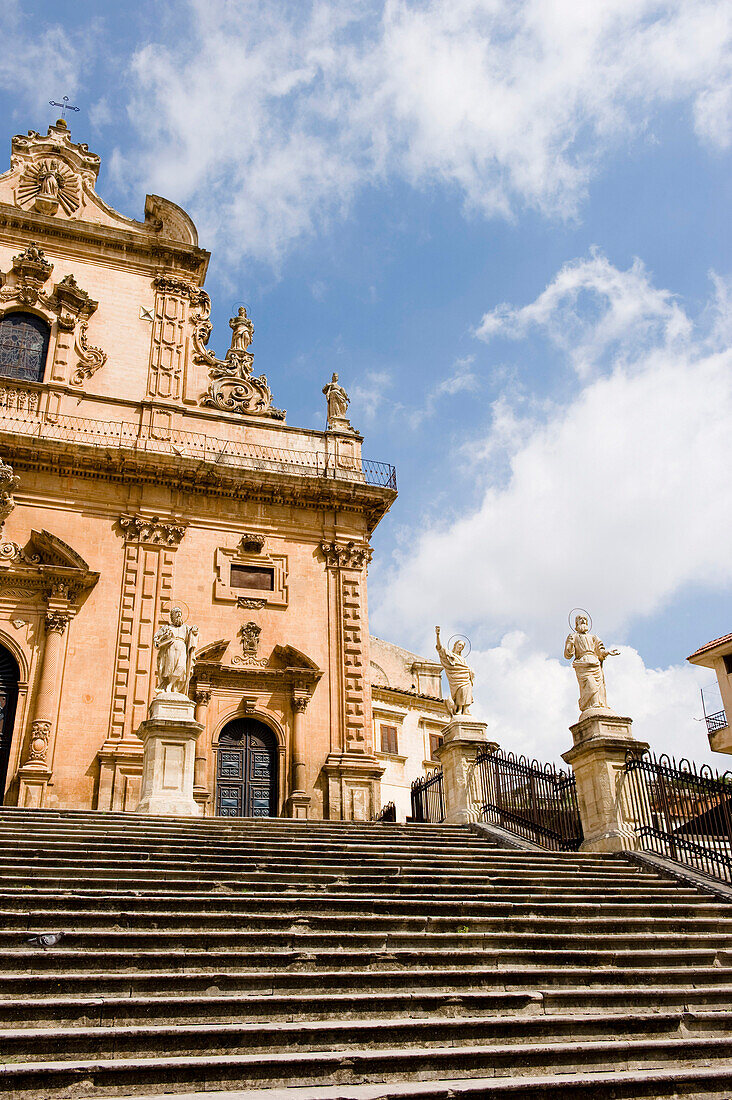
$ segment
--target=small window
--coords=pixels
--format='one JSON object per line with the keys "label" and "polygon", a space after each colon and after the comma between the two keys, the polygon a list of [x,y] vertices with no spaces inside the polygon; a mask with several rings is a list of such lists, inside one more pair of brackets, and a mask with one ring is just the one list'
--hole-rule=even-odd
{"label": "small window", "polygon": [[5,315],[0,321],[0,375],[25,381],[38,382],[43,380],[49,343],[50,329],[46,322],[30,313],[13,312]]}
{"label": "small window", "polygon": [[443,735],[436,733],[430,733],[429,737],[430,743],[430,759],[433,760],[437,758],[437,751],[443,742]]}
{"label": "small window", "polygon": [[274,591],[274,570],[267,568],[232,564],[230,574],[230,588],[242,588],[251,590],[268,591]]}
{"label": "small window", "polygon": [[382,724],[380,727],[381,743],[381,752],[387,754],[398,755],[398,747],[397,726]]}

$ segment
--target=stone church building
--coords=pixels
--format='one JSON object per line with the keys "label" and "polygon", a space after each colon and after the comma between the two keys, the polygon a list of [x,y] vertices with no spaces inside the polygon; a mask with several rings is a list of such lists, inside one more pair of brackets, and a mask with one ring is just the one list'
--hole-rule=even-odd
{"label": "stone church building", "polygon": [[[371,534],[397,496],[394,469],[362,458],[362,440],[336,402],[326,432],[291,427],[248,350],[254,330],[243,308],[231,321],[231,346],[220,359],[209,346],[211,302],[203,287],[209,258],[187,213],[166,199],[148,195],[142,222],[113,211],[95,191],[101,161],[59,121],[47,133],[13,137],[10,170],[0,176],[0,698],[3,709],[0,769],[6,805],[134,811],[139,798],[143,746],[136,735],[155,690],[154,631],[176,605],[199,632],[190,690],[203,731],[196,748],[194,797],[206,815],[368,819],[382,806],[381,778],[391,759],[395,782],[405,788],[404,762],[374,739],[366,584]],[[390,729],[423,708],[427,723],[408,722],[418,775],[445,710],[434,675],[428,692],[380,684],[380,715]]]}

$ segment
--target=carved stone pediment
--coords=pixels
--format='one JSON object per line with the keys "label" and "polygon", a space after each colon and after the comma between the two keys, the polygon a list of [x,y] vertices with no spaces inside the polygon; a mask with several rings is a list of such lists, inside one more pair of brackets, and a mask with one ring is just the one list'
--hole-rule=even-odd
{"label": "carved stone pediment", "polygon": [[61,119],[55,126],[50,126],[46,136],[31,130],[25,135],[16,135],[12,140],[11,169],[15,203],[21,208],[44,215],[70,218],[79,216],[83,206],[84,189],[93,190],[100,167],[99,156],[90,152],[86,144],[72,142],[66,123]]}
{"label": "carved stone pediment", "polygon": [[45,530],[37,531],[33,530],[27,543],[24,547],[12,542],[0,542],[0,590],[20,588],[29,591],[40,591],[47,599],[51,598],[73,602],[84,592],[94,587],[99,579],[99,573],[92,570],[84,559],[76,551],[57,536]]}
{"label": "carved stone pediment", "polygon": [[300,669],[320,672],[319,666],[309,657],[301,651],[290,645],[281,646],[276,644],[273,651],[273,656],[278,664],[285,668]]}

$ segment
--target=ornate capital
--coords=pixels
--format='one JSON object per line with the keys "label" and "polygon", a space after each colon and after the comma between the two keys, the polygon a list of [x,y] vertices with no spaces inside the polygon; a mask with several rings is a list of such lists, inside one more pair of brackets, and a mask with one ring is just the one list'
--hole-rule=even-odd
{"label": "ornate capital", "polygon": [[161,273],[156,276],[154,280],[154,285],[157,292],[163,294],[175,295],[186,298],[191,301],[195,301],[200,291],[196,285],[184,279]]}
{"label": "ornate capital", "polygon": [[56,633],[63,635],[69,622],[71,617],[68,613],[56,611],[49,612],[45,615],[45,628],[47,634]]}
{"label": "ornate capital", "polygon": [[126,542],[136,542],[177,547],[180,543],[187,529],[187,525],[181,521],[161,519],[157,516],[145,517],[137,515],[131,515],[121,514],[118,521]]}
{"label": "ornate capital", "polygon": [[325,559],[326,567],[334,569],[347,569],[360,570],[371,561],[373,550],[367,543],[358,543],[354,541],[342,542],[336,542],[322,541],[320,545],[320,549]]}
{"label": "ornate capital", "polygon": [[292,706],[294,711],[301,713],[305,711],[310,701],[310,695],[303,695],[300,694],[292,696]]}
{"label": "ornate capital", "polygon": [[33,722],[29,747],[28,755],[26,763],[41,764],[46,764],[47,753],[51,730],[51,725],[50,721],[44,720],[37,720]]}
{"label": "ornate capital", "polygon": [[212,695],[212,691],[210,687],[196,687],[194,691],[193,696],[195,703],[208,706],[211,700]]}
{"label": "ornate capital", "polygon": [[266,540],[264,536],[258,533],[252,532],[245,532],[242,536],[239,542],[239,549],[244,553],[261,553],[264,549]]}

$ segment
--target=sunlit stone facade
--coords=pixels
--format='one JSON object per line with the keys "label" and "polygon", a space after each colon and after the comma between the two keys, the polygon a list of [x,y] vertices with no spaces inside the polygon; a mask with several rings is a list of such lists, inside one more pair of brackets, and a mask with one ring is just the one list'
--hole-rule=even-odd
{"label": "sunlit stone facade", "polygon": [[142,746],[136,734],[155,691],[153,634],[176,603],[199,629],[197,660],[189,687],[203,731],[196,749],[194,797],[206,815],[218,813],[364,819],[380,808],[383,766],[374,752],[366,585],[371,533],[397,495],[393,469],[361,460],[361,438],[344,419],[327,432],[291,427],[271,394],[270,383],[281,400],[284,379],[258,377],[249,348],[253,330],[245,313],[233,319],[231,347],[220,359],[208,348],[210,300],[202,288],[209,259],[187,214],[169,201],[148,195],[142,222],[112,210],[95,192],[100,161],[60,123],[41,134],[14,137],[10,170],[0,177],[0,455],[9,468],[2,483],[0,566],[0,686],[4,691],[3,750],[6,804],[134,811],[139,799]]}

